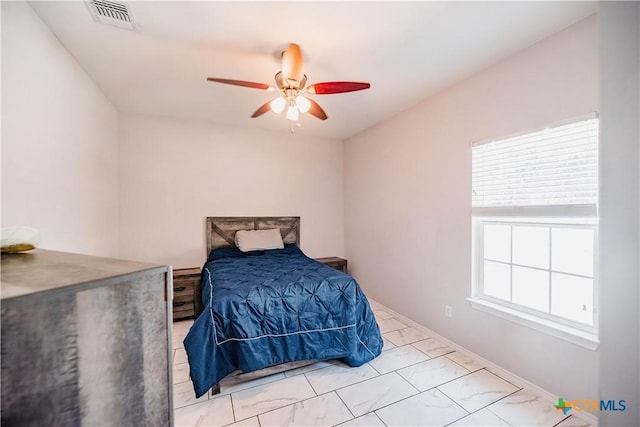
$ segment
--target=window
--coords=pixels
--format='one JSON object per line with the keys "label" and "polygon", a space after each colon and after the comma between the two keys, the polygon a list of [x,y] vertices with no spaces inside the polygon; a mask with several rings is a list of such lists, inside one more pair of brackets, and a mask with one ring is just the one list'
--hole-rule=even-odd
{"label": "window", "polygon": [[590,347],[597,342],[597,251],[598,151],[598,118],[593,116],[531,133],[505,139],[472,145],[472,194],[474,273],[472,304],[477,307],[554,334]]}

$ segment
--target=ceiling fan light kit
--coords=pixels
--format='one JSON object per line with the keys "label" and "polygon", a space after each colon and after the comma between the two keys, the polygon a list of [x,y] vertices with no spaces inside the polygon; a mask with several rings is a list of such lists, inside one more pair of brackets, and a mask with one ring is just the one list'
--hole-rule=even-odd
{"label": "ceiling fan light kit", "polygon": [[245,81],[210,77],[206,80],[221,83],[270,91],[281,91],[280,96],[264,104],[255,111],[251,117],[256,118],[269,111],[280,115],[287,107],[286,118],[292,122],[299,120],[299,113],[307,113],[322,120],[329,118],[317,102],[302,95],[302,92],[315,95],[343,93],[362,90],[370,88],[370,84],[357,82],[328,82],[312,84],[305,89],[307,77],[304,73],[304,64],[301,50],[298,45],[291,43],[282,54],[282,70],[275,74],[276,87],[265,84]]}
{"label": "ceiling fan light kit", "polygon": [[286,117],[288,120],[294,121],[298,121],[299,117],[299,114],[298,109],[294,102],[292,102],[288,108],[287,110]]}
{"label": "ceiling fan light kit", "polygon": [[303,113],[307,113],[310,109],[311,105],[308,99],[301,95],[298,95],[295,100],[298,109]]}
{"label": "ceiling fan light kit", "polygon": [[284,109],[287,104],[285,98],[283,97],[278,97],[273,100],[269,103],[271,110],[277,114],[280,114]]}

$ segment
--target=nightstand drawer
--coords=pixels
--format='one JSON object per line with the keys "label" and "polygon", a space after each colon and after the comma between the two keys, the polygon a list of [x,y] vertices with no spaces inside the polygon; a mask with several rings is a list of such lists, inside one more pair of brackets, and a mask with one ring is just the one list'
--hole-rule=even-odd
{"label": "nightstand drawer", "polygon": [[347,274],[348,270],[347,269],[347,260],[342,258],[336,257],[325,257],[323,258],[317,258],[315,260],[323,263],[328,266]]}
{"label": "nightstand drawer", "polygon": [[174,297],[173,304],[174,319],[177,313],[181,318],[187,316],[192,316],[194,311],[194,305],[193,296],[186,295],[188,296],[184,296]]}
{"label": "nightstand drawer", "polygon": [[195,308],[196,302],[195,300],[200,283],[201,273],[199,268],[189,268],[187,269],[175,269],[173,272],[173,319],[176,320],[193,317],[195,313]]}
{"label": "nightstand drawer", "polygon": [[199,283],[199,279],[195,280],[196,279],[182,280],[183,279],[178,280],[174,279],[173,287],[174,293],[174,298],[181,296],[193,296],[195,292],[195,287]]}

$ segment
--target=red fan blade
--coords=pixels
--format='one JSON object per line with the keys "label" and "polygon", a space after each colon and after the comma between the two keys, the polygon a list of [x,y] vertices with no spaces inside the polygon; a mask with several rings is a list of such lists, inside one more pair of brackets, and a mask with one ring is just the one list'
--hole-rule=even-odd
{"label": "red fan blade", "polygon": [[239,80],[224,79],[208,77],[207,80],[210,81],[239,86],[265,90],[269,90],[270,86],[266,84]]}
{"label": "red fan blade", "polygon": [[370,83],[350,82],[324,82],[322,83],[317,83],[309,86],[307,89],[308,92],[314,94],[331,94],[349,92],[362,90],[370,88]]}
{"label": "red fan blade", "polygon": [[328,117],[325,112],[320,106],[318,103],[311,99],[309,99],[309,101],[311,105],[309,111],[308,109],[308,113],[322,120],[326,120]]}
{"label": "red fan blade", "polygon": [[254,118],[258,117],[262,115],[271,110],[270,103],[273,101],[268,101],[257,109],[253,114],[251,117]]}

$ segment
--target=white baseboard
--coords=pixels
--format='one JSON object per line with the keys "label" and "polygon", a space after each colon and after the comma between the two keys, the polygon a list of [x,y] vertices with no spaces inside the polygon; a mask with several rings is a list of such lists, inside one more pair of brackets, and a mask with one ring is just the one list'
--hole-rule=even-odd
{"label": "white baseboard", "polygon": [[[532,391],[550,402],[550,405],[555,405],[559,397],[524,379],[508,371],[492,362],[457,344],[440,335],[407,317],[387,307],[375,300],[369,298],[370,302],[392,315],[399,320],[406,324],[424,332],[426,334],[446,344],[450,347],[468,355],[485,366],[489,371],[518,386]],[[598,418],[593,414],[584,411],[578,412],[573,411],[571,415],[581,419],[590,424],[594,427],[598,427]]]}

